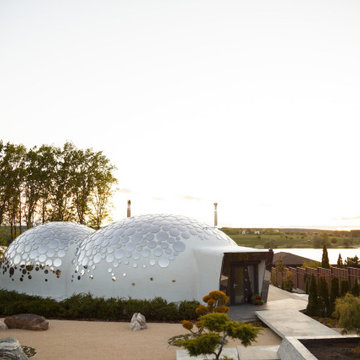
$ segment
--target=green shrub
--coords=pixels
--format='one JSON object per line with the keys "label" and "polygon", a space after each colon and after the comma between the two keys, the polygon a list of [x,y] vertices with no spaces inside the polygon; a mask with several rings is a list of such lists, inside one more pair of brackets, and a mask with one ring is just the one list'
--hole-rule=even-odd
{"label": "green shrub", "polygon": [[195,320],[197,317],[195,310],[199,306],[199,302],[195,301],[182,301],[179,305],[179,315],[182,320],[188,319],[191,320]]}
{"label": "green shrub", "polygon": [[336,301],[335,314],[334,312],[335,317],[339,319],[339,325],[343,328],[342,333],[345,334],[350,331],[356,331],[360,336],[360,298],[356,297],[349,293],[345,297],[339,298]]}
{"label": "green shrub", "polygon": [[321,267],[324,268],[330,269],[330,266],[329,261],[327,247],[325,242],[323,245],[323,249],[322,258]]}
{"label": "green shrub", "polygon": [[308,274],[306,274],[304,275],[305,289],[305,293],[308,294],[309,294],[309,288],[310,280]]}
{"label": "green shrub", "polygon": [[340,287],[340,296],[342,297],[346,295],[346,293],[350,291],[350,285],[348,280],[341,280]]}
{"label": "green shrub", "polygon": [[282,281],[282,283],[281,288],[287,291],[291,292],[294,286],[293,277],[292,273],[289,270]]}
{"label": "green shrub", "polygon": [[50,298],[42,298],[38,296],[32,296],[11,291],[0,290],[0,315],[4,316],[22,313],[35,313],[48,318],[71,319],[97,319],[111,321],[130,320],[134,312],[139,312],[143,314],[148,321],[179,321],[185,318],[196,319],[195,309],[200,304],[196,301],[183,301],[179,304],[172,302],[169,303],[165,300],[159,297],[151,300],[146,300],[114,298],[105,299],[92,297],[92,294],[78,294],[59,302]]}
{"label": "green shrub", "polygon": [[338,277],[334,277],[331,279],[330,296],[330,311],[332,314],[335,309],[335,303],[336,299],[340,296],[339,287],[339,281]]}
{"label": "green shrub", "polygon": [[359,296],[360,294],[360,287],[358,282],[356,278],[353,286],[351,290],[351,293],[355,296]]}
{"label": "green shrub", "polygon": [[319,279],[318,288],[318,315],[322,317],[326,317],[330,315],[331,311],[330,306],[329,296],[328,285],[324,277],[320,277]]}
{"label": "green shrub", "polygon": [[306,313],[309,315],[317,315],[318,313],[318,301],[317,282],[315,277],[312,273],[311,277],[309,289],[308,305],[307,306]]}

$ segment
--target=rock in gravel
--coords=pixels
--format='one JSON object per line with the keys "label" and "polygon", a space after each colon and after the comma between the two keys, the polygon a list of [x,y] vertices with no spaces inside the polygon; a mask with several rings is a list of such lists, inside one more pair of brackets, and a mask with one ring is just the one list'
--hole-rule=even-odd
{"label": "rock in gravel", "polygon": [[133,331],[142,330],[147,328],[145,316],[140,313],[134,313],[131,319],[130,326],[130,327]]}
{"label": "rock in gravel", "polygon": [[35,330],[47,330],[49,326],[49,322],[43,317],[35,314],[19,314],[15,315],[9,316],[4,319],[5,323],[9,329],[14,329],[14,328],[18,329]]}
{"label": "rock in gravel", "polygon": [[13,360],[27,360],[28,358],[24,353],[17,339],[13,337],[7,337],[5,338],[0,338],[0,359]]}

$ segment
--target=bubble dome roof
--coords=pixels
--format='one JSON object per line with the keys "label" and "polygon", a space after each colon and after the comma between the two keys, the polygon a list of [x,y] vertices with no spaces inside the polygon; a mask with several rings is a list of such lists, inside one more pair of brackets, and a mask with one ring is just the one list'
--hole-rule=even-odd
{"label": "bubble dome roof", "polygon": [[134,218],[128,218],[105,227],[97,231],[82,242],[75,261],[77,267],[85,266],[95,270],[97,264],[104,262],[110,266],[116,268],[121,264],[127,267],[150,266],[157,266],[165,268],[171,265],[181,253],[190,251],[191,248],[202,246],[237,245],[227,235],[215,228],[210,227],[195,220],[183,216],[165,215],[145,215]]}
{"label": "bubble dome roof", "polygon": [[85,226],[66,222],[52,222],[29,229],[18,237],[10,245],[5,255],[6,260],[14,265],[43,264],[48,266],[61,267],[70,247],[73,245],[77,246],[90,234],[95,231]]}

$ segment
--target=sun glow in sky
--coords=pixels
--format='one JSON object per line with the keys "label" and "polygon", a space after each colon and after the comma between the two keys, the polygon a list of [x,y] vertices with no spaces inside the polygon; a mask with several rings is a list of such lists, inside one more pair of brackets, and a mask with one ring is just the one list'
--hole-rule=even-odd
{"label": "sun glow in sky", "polygon": [[45,144],[61,145],[68,139],[78,146],[102,150],[118,168],[119,190],[114,199],[114,221],[125,216],[127,199],[133,200],[133,214],[158,213],[184,214],[212,224],[214,201],[219,202],[219,226],[284,227],[289,226],[360,227],[359,155],[360,95],[360,1],[302,0],[147,0],[81,0],[47,1],[3,0],[0,4],[0,139],[30,146]]}

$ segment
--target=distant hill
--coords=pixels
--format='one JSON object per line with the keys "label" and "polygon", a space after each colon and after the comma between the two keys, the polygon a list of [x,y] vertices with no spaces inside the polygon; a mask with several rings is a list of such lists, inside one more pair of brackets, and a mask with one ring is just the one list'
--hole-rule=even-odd
{"label": "distant hill", "polygon": [[325,242],[329,248],[344,248],[360,247],[360,230],[343,231],[315,229],[297,228],[235,228],[225,227],[220,229],[223,231],[241,246],[247,246],[261,248],[321,248]]}

